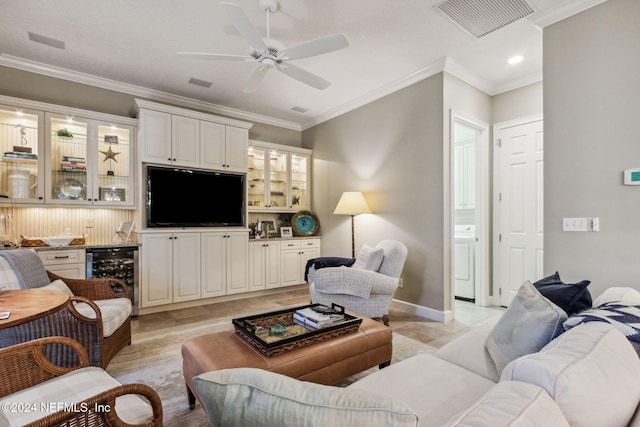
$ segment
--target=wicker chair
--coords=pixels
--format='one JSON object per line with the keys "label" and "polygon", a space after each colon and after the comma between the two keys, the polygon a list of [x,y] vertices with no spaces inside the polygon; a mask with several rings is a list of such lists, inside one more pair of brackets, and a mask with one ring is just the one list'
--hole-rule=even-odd
{"label": "wicker chair", "polygon": [[[90,365],[106,368],[109,362],[121,348],[131,343],[131,307],[128,288],[122,280],[112,278],[78,279],[63,278],[46,270],[39,257],[33,250],[24,249],[11,251],[6,251],[0,258],[0,286],[4,286],[8,289],[19,289],[27,287],[16,276],[20,274],[7,261],[6,256],[18,256],[27,257],[32,267],[30,274],[36,269],[41,268],[43,272],[38,272],[36,284],[29,288],[54,288],[60,290],[53,282],[59,279],[64,283],[57,282],[70,296],[70,302],[66,308],[39,319],[23,324],[0,330],[0,348],[48,336],[66,336],[79,342],[88,353]],[[112,283],[117,285],[123,289],[123,296],[119,296],[112,288]],[[64,366],[73,366],[75,360],[59,361]]]}
{"label": "wicker chair", "polygon": [[[56,426],[163,426],[162,404],[157,392],[150,387],[143,384],[133,384],[121,385],[100,368],[89,367],[88,355],[79,343],[66,337],[48,337],[0,349],[0,401],[4,414],[0,414],[0,424],[10,426],[15,424],[33,427]],[[78,363],[75,367],[60,367],[49,359],[61,352],[73,352]],[[93,395],[87,388],[91,386],[100,391]],[[60,406],[66,406],[68,410],[53,411]],[[16,411],[10,410],[14,406]]]}

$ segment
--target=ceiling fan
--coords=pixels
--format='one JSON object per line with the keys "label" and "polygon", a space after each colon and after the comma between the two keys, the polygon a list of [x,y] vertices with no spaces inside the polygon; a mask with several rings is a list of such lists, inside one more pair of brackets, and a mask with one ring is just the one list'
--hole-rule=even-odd
{"label": "ceiling fan", "polygon": [[267,71],[275,69],[303,83],[323,91],[330,86],[330,82],[288,62],[319,55],[341,49],[349,45],[347,38],[344,34],[331,35],[307,41],[290,47],[286,47],[276,40],[270,38],[269,18],[278,8],[278,0],[258,0],[259,7],[266,11],[267,31],[266,38],[262,37],[259,32],[239,6],[233,3],[224,2],[220,3],[235,27],[248,43],[250,47],[249,56],[191,52],[177,52],[181,56],[200,59],[242,61],[258,62],[259,66],[252,74],[246,83],[243,92],[247,93],[257,90]]}

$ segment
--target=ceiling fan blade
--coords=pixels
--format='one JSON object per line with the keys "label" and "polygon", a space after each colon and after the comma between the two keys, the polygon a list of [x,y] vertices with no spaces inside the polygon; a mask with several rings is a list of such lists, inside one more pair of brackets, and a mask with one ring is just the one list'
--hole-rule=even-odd
{"label": "ceiling fan blade", "polygon": [[295,60],[323,54],[327,53],[347,47],[349,44],[348,40],[344,34],[335,34],[307,41],[284,49],[279,56],[279,57]]}
{"label": "ceiling fan blade", "polygon": [[255,92],[258,88],[264,77],[269,68],[268,66],[260,66],[254,71],[247,81],[243,89],[243,93],[248,93]]}
{"label": "ceiling fan blade", "polygon": [[242,9],[234,3],[222,2],[220,4],[228,15],[236,28],[253,49],[260,52],[267,49],[262,37],[258,31],[248,18]]}
{"label": "ceiling fan blade", "polygon": [[255,60],[251,57],[247,56],[236,55],[216,54],[210,53],[188,52],[177,52],[177,54],[184,57],[196,59],[215,60],[220,60],[243,61],[248,61]]}
{"label": "ceiling fan blade", "polygon": [[291,77],[301,82],[320,90],[323,90],[329,87],[331,83],[314,74],[293,65],[289,64],[278,65],[278,70]]}

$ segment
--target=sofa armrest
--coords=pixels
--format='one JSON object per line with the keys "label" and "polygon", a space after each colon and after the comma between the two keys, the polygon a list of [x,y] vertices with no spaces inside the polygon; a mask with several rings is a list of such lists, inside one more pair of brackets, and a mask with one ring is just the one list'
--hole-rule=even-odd
{"label": "sofa armrest", "polygon": [[[81,408],[87,408],[87,411],[59,411],[27,425],[26,427],[34,427],[68,425],[84,425],[83,421],[93,418],[98,418],[103,420],[102,424],[97,422],[95,425],[109,425],[115,427],[124,427],[139,426],[150,427],[163,425],[163,413],[161,400],[155,389],[143,384],[128,384],[115,387],[98,394],[77,404],[76,407]],[[142,422],[136,423],[127,422],[119,417],[117,413],[116,398],[127,395],[135,395],[144,397],[151,406],[152,414],[152,418]]]}
{"label": "sofa armrest", "polygon": [[330,294],[343,294],[352,295],[364,298],[368,298],[370,293],[388,295],[393,295],[397,287],[398,279],[394,278],[372,271],[347,267],[330,267],[317,270],[311,269],[309,273],[309,282],[313,282],[315,287],[318,292]]}
{"label": "sofa armrest", "polygon": [[[80,343],[70,338],[58,336],[35,339],[34,340],[0,349],[0,398],[64,374],[79,368],[89,366],[89,359],[87,353]],[[55,364],[47,358],[47,353],[61,355],[72,353],[79,361],[79,365],[71,367],[63,367]]]}
{"label": "sofa armrest", "polygon": [[[47,272],[51,281],[59,279],[63,281],[71,290],[75,295],[85,297],[92,300],[109,299],[123,297],[130,298],[129,290],[125,282],[119,279],[113,278],[70,279],[59,276],[47,270]],[[122,288],[125,295],[123,296],[118,295],[112,288],[112,282]]]}

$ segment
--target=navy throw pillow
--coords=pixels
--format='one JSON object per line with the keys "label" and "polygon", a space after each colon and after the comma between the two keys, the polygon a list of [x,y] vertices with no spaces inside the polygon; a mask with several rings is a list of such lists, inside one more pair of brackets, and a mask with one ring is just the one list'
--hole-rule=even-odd
{"label": "navy throw pillow", "polygon": [[557,271],[555,273],[537,281],[533,284],[540,293],[564,310],[568,316],[592,307],[592,298],[587,288],[591,281],[585,280],[572,284],[563,282],[560,277]]}

